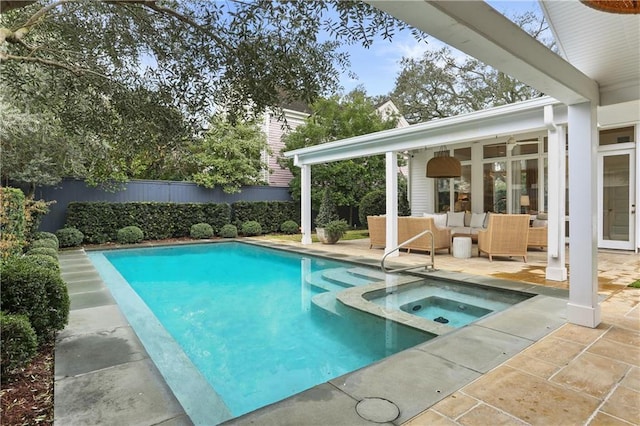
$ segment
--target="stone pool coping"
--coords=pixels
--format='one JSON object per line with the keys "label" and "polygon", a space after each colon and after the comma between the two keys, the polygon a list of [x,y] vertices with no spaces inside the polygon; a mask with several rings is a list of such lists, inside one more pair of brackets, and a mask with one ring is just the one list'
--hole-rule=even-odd
{"label": "stone pool coping", "polygon": [[[281,401],[242,416],[229,420],[223,424],[333,424],[337,425],[380,424],[402,424],[452,393],[494,368],[564,324],[568,291],[525,283],[444,271],[421,273],[413,271],[414,276],[424,276],[473,282],[482,285],[533,293],[538,295],[504,311],[490,316],[470,325],[391,356],[354,372],[342,376]],[[322,251],[271,242],[242,240],[246,243],[349,262],[356,265],[377,266],[377,262],[371,259],[342,255],[335,255]],[[382,422],[374,422],[361,417],[362,411],[358,409],[359,403],[373,400],[385,400],[396,406],[399,414]],[[227,241],[203,241],[199,243],[222,243]],[[143,248],[139,245],[131,248]]]}

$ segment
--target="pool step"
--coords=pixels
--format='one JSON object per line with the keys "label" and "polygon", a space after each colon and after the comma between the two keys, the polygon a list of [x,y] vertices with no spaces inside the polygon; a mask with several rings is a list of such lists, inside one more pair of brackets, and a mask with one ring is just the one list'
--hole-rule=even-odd
{"label": "pool step", "polygon": [[345,288],[357,286],[366,285],[379,280],[373,279],[361,275],[359,276],[351,273],[351,268],[333,268],[331,269],[327,269],[322,271],[322,277],[327,280],[342,286]]}
{"label": "pool step", "polygon": [[316,307],[321,309],[326,312],[337,316],[341,316],[339,309],[339,303],[336,297],[336,292],[325,292],[316,295],[312,297],[312,302]]}

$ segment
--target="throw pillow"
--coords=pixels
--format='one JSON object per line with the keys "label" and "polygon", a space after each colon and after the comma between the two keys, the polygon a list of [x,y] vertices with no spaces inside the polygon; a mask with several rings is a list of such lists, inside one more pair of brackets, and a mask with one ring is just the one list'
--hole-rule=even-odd
{"label": "throw pillow", "polygon": [[471,221],[470,222],[470,226],[473,228],[481,228],[483,227],[486,214],[484,213],[472,213]]}
{"label": "throw pillow", "polygon": [[447,212],[447,226],[450,227],[464,227],[464,218],[465,212]]}
{"label": "throw pillow", "polygon": [[423,217],[432,218],[433,218],[434,222],[434,225],[438,228],[443,229],[447,227],[447,216],[445,213],[439,214],[423,213]]}

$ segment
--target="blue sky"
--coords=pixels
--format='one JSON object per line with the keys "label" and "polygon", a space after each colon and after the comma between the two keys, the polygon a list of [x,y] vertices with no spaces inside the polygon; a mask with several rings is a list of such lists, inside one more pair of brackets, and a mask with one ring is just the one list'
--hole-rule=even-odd
{"label": "blue sky", "polygon": [[[416,41],[409,31],[397,33],[391,42],[380,39],[375,41],[369,50],[359,45],[350,46],[345,49],[351,55],[351,70],[358,76],[357,80],[350,78],[346,72],[342,74],[341,83],[345,93],[360,85],[364,86],[368,95],[384,95],[393,90],[395,79],[400,69],[400,60],[404,57],[421,57],[423,52],[428,49],[436,49],[444,45],[440,41],[432,37],[427,37],[427,43]],[[530,10],[541,12],[537,1],[525,0],[492,0],[487,2],[494,8],[505,15],[510,16]]]}

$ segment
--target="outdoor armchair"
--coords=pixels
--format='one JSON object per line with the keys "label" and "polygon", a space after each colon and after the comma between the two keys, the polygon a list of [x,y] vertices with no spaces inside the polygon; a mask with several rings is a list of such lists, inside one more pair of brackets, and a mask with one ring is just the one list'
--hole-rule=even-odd
{"label": "outdoor armchair", "polygon": [[493,256],[522,256],[525,263],[527,260],[527,249],[529,230],[529,224],[530,216],[526,214],[492,214],[489,219],[487,229],[478,231],[478,254],[486,253],[491,261]]}

